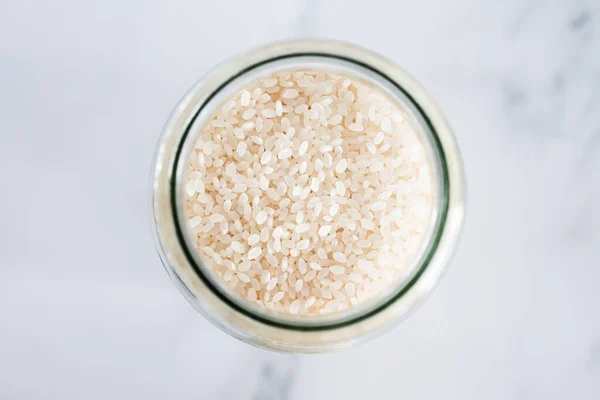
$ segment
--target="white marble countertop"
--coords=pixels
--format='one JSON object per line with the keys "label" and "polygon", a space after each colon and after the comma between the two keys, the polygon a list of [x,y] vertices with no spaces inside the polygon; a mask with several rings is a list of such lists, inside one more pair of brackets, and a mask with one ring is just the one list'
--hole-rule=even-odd
{"label": "white marble countertop", "polygon": [[[596,254],[600,241],[600,5],[597,1],[386,1],[382,0],[226,1],[89,1],[59,0],[50,2],[6,2],[0,13],[0,177],[3,184],[0,200],[0,399],[223,399],[227,400],[404,398],[409,399],[600,399],[600,263]],[[286,356],[255,349],[227,336],[198,315],[171,284],[154,250],[147,211],[150,162],[158,134],[173,106],[193,82],[214,65],[230,55],[273,40],[307,36],[326,37],[356,42],[390,57],[422,81],[445,110],[462,147],[469,184],[468,218],[461,245],[439,289],[410,319],[391,332],[354,350],[332,355]]]}

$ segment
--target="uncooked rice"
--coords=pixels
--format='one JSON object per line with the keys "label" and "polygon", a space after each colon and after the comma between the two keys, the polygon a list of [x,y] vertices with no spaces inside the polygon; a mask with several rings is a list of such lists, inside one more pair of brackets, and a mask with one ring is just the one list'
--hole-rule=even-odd
{"label": "uncooked rice", "polygon": [[195,246],[208,267],[224,285],[247,300],[270,310],[293,314],[320,314],[344,310],[372,298],[408,273],[428,226],[433,194],[426,153],[406,113],[377,88],[358,79],[325,71],[284,71],[257,80],[223,103],[199,133],[190,159],[185,183],[186,215]]}

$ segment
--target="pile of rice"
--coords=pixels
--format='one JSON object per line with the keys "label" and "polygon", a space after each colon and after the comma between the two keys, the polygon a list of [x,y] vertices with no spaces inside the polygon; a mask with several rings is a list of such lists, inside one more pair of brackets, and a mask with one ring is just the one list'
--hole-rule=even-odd
{"label": "pile of rice", "polygon": [[198,135],[189,163],[185,185],[186,215],[196,248],[207,265],[228,288],[246,299],[268,309],[291,314],[319,314],[344,310],[373,297],[408,273],[428,226],[433,194],[428,162],[424,148],[407,119],[407,114],[376,87],[351,77],[318,70],[283,71],[257,80],[220,106]]}

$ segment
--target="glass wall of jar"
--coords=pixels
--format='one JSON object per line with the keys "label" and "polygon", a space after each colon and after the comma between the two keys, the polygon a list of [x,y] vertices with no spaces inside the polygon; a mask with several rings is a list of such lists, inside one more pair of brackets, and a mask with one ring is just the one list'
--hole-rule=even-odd
{"label": "glass wall of jar", "polygon": [[[284,352],[309,353],[342,350],[385,331],[398,322],[419,304],[435,286],[450,258],[460,233],[465,211],[465,183],[459,150],[448,123],[430,96],[417,81],[400,68],[384,58],[365,49],[345,43],[325,40],[300,40],[274,44],[224,62],[215,68],[189,91],[178,104],[164,127],[155,155],[151,185],[151,215],[159,255],[174,283],[193,306],[214,324],[235,337],[257,346]],[[373,299],[340,312],[315,316],[304,316],[273,312],[249,302],[234,294],[217,280],[196,250],[186,230],[183,185],[188,157],[194,146],[195,134],[208,120],[216,108],[250,82],[276,72],[291,69],[305,69],[323,70],[355,76],[382,90],[408,113],[430,160],[430,169],[434,186],[434,200],[429,224],[423,242],[409,274]]]}

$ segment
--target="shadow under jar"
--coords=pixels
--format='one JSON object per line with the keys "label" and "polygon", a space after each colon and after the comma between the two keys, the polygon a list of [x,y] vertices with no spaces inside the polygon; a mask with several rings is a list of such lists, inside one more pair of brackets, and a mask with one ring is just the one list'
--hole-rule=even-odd
{"label": "shadow under jar", "polygon": [[[218,66],[192,88],[176,107],[165,126],[154,159],[151,195],[151,212],[159,254],[174,283],[193,306],[214,324],[233,336],[259,347],[285,352],[312,353],[342,350],[383,332],[399,321],[410,311],[435,287],[455,247],[464,217],[465,184],[459,150],[447,122],[431,98],[415,80],[400,68],[370,51],[345,43],[322,40],[301,40],[271,45],[230,60]],[[259,303],[250,301],[229,289],[226,282],[217,276],[211,265],[212,260],[196,249],[196,236],[190,231],[186,205],[186,184],[189,174],[190,155],[194,150],[198,134],[225,102],[259,79],[271,76],[282,71],[323,71],[350,77],[376,89],[401,110],[417,135],[426,157],[431,184],[431,202],[428,219],[419,247],[402,276],[380,290],[377,295],[342,310],[326,313],[291,313],[268,309]]]}

